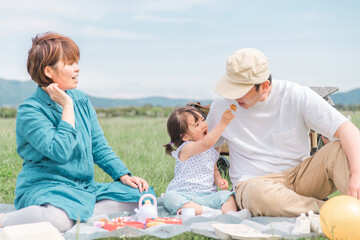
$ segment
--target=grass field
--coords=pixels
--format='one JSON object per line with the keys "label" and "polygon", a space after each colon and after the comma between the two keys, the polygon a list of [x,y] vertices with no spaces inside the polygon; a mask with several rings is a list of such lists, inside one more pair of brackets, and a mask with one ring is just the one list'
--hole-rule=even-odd
{"label": "grass field", "polygon": [[[147,180],[150,185],[154,187],[158,196],[165,191],[167,185],[171,180],[173,176],[174,160],[170,157],[166,155],[162,145],[169,142],[166,130],[166,118],[143,118],[137,117],[135,118],[111,118],[99,120],[109,144],[133,174],[141,177]],[[15,131],[15,119],[0,119],[0,203],[13,203],[16,180],[17,175],[22,167],[22,161],[16,152]],[[108,182],[113,180],[97,166],[95,176],[97,181],[102,182]]]}
{"label": "grass field", "polygon": [[[109,144],[122,160],[128,168],[134,175],[139,176],[147,180],[150,185],[153,186],[158,196],[166,190],[167,185],[171,180],[173,176],[174,160],[165,154],[164,149],[162,145],[169,142],[166,130],[166,118],[148,118],[136,117],[134,118],[117,118],[99,119],[99,120]],[[15,119],[0,119],[0,203],[13,203],[14,199],[14,193],[17,175],[22,167],[22,161],[16,153],[15,132]],[[108,182],[113,180],[100,169],[96,168],[95,176],[97,181],[102,182]],[[352,121],[360,129],[360,113],[351,115]],[[203,237],[196,235],[197,240]],[[178,239],[186,239],[185,235]],[[190,236],[195,237],[195,235]]]}

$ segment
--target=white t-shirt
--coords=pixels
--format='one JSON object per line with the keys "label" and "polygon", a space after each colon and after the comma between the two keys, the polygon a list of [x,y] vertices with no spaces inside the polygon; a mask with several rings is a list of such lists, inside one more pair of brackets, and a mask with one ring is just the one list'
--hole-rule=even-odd
{"label": "white t-shirt", "polygon": [[[231,181],[234,187],[239,182],[255,177],[267,174],[281,172],[295,166],[309,156],[310,148],[309,130],[312,129],[332,140],[334,139],[334,134],[341,124],[349,120],[334,108],[315,92],[309,88],[298,84],[286,81],[272,80],[272,89],[267,99],[247,109],[238,106],[236,113],[234,113],[235,117],[225,130],[219,140],[215,147],[219,146],[227,141],[230,151],[229,155],[230,165],[229,173]],[[232,104],[238,105],[236,101],[227,99],[217,96],[212,104],[207,120],[210,130],[220,121],[223,112]]]}

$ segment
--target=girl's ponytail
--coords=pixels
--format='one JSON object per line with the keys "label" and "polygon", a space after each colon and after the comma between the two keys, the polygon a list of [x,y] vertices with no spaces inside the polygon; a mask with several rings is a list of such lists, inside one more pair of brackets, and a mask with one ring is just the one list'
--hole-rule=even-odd
{"label": "girl's ponytail", "polygon": [[172,156],[171,152],[175,150],[172,146],[172,144],[174,143],[170,142],[167,144],[163,145],[163,147],[165,147],[166,154],[169,154],[167,155]]}
{"label": "girl's ponytail", "polygon": [[191,132],[189,132],[187,120],[189,115],[192,115],[194,117],[195,121],[198,121],[199,117],[201,114],[200,110],[194,107],[188,106],[186,107],[181,107],[177,108],[171,113],[167,122],[167,128],[168,134],[170,138],[170,142],[167,144],[163,145],[165,148],[166,154],[172,156],[171,152],[176,150],[184,141],[182,140],[182,136],[184,136],[184,134],[188,134]]}

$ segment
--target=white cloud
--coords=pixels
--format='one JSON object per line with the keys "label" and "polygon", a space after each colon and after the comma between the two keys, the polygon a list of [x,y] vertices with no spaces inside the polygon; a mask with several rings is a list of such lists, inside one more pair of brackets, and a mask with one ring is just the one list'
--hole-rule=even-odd
{"label": "white cloud", "polygon": [[134,33],[134,32],[125,31],[118,29],[104,29],[91,26],[87,26],[79,29],[72,34],[84,37],[100,38],[121,39],[156,39],[157,37],[153,35],[143,34]]}
{"label": "white cloud", "polygon": [[150,1],[146,0],[139,0],[135,1],[131,0],[125,1],[114,0],[102,1],[97,0],[93,1],[83,0],[63,0],[59,1],[53,0],[14,0],[10,1],[1,1],[1,9],[5,10],[9,10],[19,16],[28,13],[44,12],[44,13],[60,15],[67,17],[92,20],[96,20],[100,17],[104,16],[108,13],[119,12],[123,13],[126,12],[130,13],[168,11],[184,11],[196,7],[202,7],[212,5],[213,1],[207,0],[154,0]]}
{"label": "white cloud", "polygon": [[63,20],[69,17],[73,19],[85,19],[91,21],[95,21],[99,19],[102,15],[102,11],[99,11],[107,4],[96,4],[96,2],[90,1],[79,0],[75,1],[67,0],[58,1],[54,0],[13,0],[11,1],[2,1],[1,5],[1,9],[6,11],[10,11],[12,15],[15,15],[15,17],[20,17],[26,15],[31,16],[35,16],[39,14],[44,15],[48,17],[61,17]]}
{"label": "white cloud", "polygon": [[20,31],[35,32],[40,32],[45,30],[54,29],[64,30],[63,24],[60,24],[59,22],[52,20],[40,18],[33,18],[25,16],[21,17],[14,17],[0,20],[0,35],[1,33],[4,37],[5,36],[10,33],[14,32],[15,33]]}
{"label": "white cloud", "polygon": [[103,7],[110,11],[117,12],[126,12],[137,13],[141,12],[144,13],[164,11],[183,11],[188,10],[195,7],[201,7],[213,5],[214,0],[152,0],[150,1],[146,0],[142,0],[132,1],[134,0],[122,1],[114,0],[112,1],[107,1]]}
{"label": "white cloud", "polygon": [[172,11],[170,10],[176,11],[180,11],[187,10],[194,7],[211,5],[212,1],[206,0],[175,0],[177,1],[171,0],[160,0],[156,1],[144,1],[144,3],[140,5],[139,10],[142,11]]}
{"label": "white cloud", "polygon": [[38,17],[25,17],[14,17],[0,20],[0,36],[3,38],[11,38],[19,33],[23,32],[40,33],[50,31],[55,31],[67,35],[76,35],[84,37],[96,38],[131,39],[156,39],[157,37],[153,35],[137,33],[135,32],[124,31],[120,29],[107,29],[95,27],[91,25],[87,25],[83,27],[80,27],[72,24],[72,23]]}
{"label": "white cloud", "polygon": [[190,18],[167,18],[157,17],[149,15],[138,15],[133,18],[133,20],[138,21],[153,22],[157,22],[174,23],[185,23],[192,22],[194,21]]}

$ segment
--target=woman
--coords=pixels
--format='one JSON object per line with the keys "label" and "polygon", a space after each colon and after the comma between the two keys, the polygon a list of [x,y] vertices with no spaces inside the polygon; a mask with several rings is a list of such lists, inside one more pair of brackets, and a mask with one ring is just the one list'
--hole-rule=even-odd
{"label": "woman", "polygon": [[[5,226],[43,221],[49,221],[62,232],[69,230],[77,220],[86,221],[93,215],[113,211],[130,211],[134,209],[143,192],[155,194],[153,190],[144,179],[133,176],[120,159],[115,154],[109,145],[97,120],[96,113],[87,96],[75,89],[78,83],[79,68],[78,63],[80,56],[79,49],[75,42],[69,38],[55,33],[46,33],[33,38],[32,46],[28,54],[27,69],[31,77],[39,86],[34,94],[20,105],[18,109],[16,124],[16,139],[18,155],[23,159],[23,169],[18,175],[15,193],[15,207],[20,210],[4,215],[0,219],[0,225]],[[94,177],[94,162],[114,179],[114,183],[96,183]]]}

